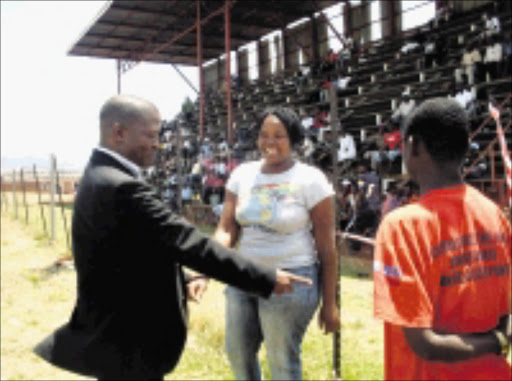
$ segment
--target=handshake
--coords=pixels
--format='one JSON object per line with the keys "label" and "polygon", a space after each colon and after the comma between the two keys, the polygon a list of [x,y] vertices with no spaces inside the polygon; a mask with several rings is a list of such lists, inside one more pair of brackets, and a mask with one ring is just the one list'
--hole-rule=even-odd
{"label": "handshake", "polygon": [[[293,291],[293,282],[302,283],[312,287],[312,281],[308,278],[296,275],[292,273],[278,269],[276,271],[276,283],[273,292],[278,295]],[[207,287],[208,279],[207,277],[201,275],[192,277],[188,283],[188,292],[189,300],[195,302],[199,302]]]}

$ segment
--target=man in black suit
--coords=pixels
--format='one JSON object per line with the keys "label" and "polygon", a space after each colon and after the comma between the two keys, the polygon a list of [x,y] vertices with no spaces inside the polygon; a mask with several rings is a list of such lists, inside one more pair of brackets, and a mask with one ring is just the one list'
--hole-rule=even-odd
{"label": "man in black suit", "polygon": [[267,298],[273,291],[278,294],[292,290],[292,282],[309,282],[309,280],[280,270],[265,268],[247,260],[205,236],[194,227],[168,209],[140,176],[141,169],[152,165],[158,144],[160,116],[155,106],[147,101],[133,96],[115,96],[106,102],[100,112],[100,146],[95,149],[85,170],[75,202],[72,229],[73,254],[77,275],[77,300],[70,321],[37,345],[34,352],[55,365],[71,371],[104,379],[160,379],[177,364],[185,343],[187,327],[187,280],[191,280],[192,299],[197,299],[201,289],[200,284],[183,274],[182,265],[219,280]]}

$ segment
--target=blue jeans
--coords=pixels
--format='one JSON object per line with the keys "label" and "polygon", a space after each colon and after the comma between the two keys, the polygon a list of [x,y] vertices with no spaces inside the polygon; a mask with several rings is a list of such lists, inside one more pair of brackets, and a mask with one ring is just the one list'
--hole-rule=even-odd
{"label": "blue jeans", "polygon": [[287,270],[296,274],[311,278],[314,286],[307,286],[295,282],[293,291],[279,296],[274,294],[267,300],[244,292],[232,286],[226,287],[226,349],[229,362],[237,380],[261,380],[261,371],[257,356],[261,345],[264,340],[273,380],[302,380],[301,347],[303,337],[319,303],[319,266],[315,264],[310,266],[295,268]]}

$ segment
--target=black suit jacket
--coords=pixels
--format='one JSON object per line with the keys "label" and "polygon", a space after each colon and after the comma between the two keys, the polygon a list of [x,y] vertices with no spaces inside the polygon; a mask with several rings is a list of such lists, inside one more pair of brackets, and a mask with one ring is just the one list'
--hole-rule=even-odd
{"label": "black suit jacket", "polygon": [[133,173],[110,155],[95,150],[86,168],[75,200],[72,229],[73,254],[77,275],[77,299],[70,321],[37,345],[34,352],[55,365],[85,375],[101,376],[107,374],[134,376],[162,375],[173,369],[178,361],[186,341],[187,321],[186,290],[181,266],[184,265],[219,280],[266,297],[272,292],[275,282],[275,270],[259,266],[239,256],[235,252],[211,240],[166,207],[147,184],[136,179]]}

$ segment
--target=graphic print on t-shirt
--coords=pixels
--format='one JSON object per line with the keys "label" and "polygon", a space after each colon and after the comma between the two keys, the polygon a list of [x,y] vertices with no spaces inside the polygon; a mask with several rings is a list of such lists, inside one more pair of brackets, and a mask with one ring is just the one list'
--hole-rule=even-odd
{"label": "graphic print on t-shirt", "polygon": [[251,188],[250,192],[240,195],[237,210],[237,219],[241,225],[245,226],[249,225],[256,226],[273,230],[281,230],[277,228],[284,222],[291,211],[290,207],[299,202],[299,186],[287,183],[282,184],[269,184],[257,185]]}

